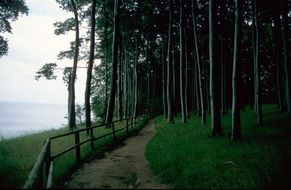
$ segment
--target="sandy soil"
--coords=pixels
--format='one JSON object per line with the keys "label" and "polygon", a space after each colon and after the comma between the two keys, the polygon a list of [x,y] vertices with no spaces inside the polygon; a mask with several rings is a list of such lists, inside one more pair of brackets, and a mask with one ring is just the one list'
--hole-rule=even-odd
{"label": "sandy soil", "polygon": [[130,138],[125,141],[125,145],[110,152],[105,153],[105,158],[95,160],[89,163],[83,165],[73,173],[69,181],[64,184],[68,188],[103,188],[101,189],[110,188],[127,188],[155,189],[169,189],[172,187],[170,185],[162,184],[150,169],[149,164],[144,155],[146,146],[150,139],[154,136],[155,132],[155,128],[154,124],[151,119],[150,122],[135,136]]}

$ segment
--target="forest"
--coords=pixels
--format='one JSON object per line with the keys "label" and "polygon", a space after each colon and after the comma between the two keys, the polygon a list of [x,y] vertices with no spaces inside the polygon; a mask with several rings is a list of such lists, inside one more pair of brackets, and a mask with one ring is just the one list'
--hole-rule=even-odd
{"label": "forest", "polygon": [[[208,111],[211,115],[211,126],[210,137],[217,137],[224,133],[221,124],[221,116],[231,110],[232,116],[232,129],[230,138],[234,140],[241,139],[241,126],[240,112],[248,106],[255,110],[256,123],[260,127],[264,126],[264,115],[262,111],[262,104],[277,104],[279,110],[290,113],[291,109],[290,98],[290,34],[290,4],[289,0],[275,1],[234,1],[226,0],[217,2],[199,0],[188,1],[182,0],[154,1],[125,0],[105,1],[77,1],[57,0],[63,10],[71,12],[73,17],[61,22],[55,22],[55,34],[62,35],[71,30],[75,32],[75,41],[71,43],[71,49],[60,52],[58,59],[68,58],[73,60],[73,67],[64,69],[64,79],[67,83],[69,96],[68,103],[69,128],[75,128],[74,86],[79,60],[84,60],[88,61],[85,103],[86,127],[91,126],[91,108],[96,118],[101,118],[105,123],[110,121],[114,118],[122,118],[144,114],[153,115],[163,113],[168,122],[174,122],[173,116],[181,111],[181,119],[185,124],[190,117],[200,117],[202,125],[206,124],[206,115]],[[57,67],[56,63],[47,63],[38,73],[38,77],[44,76],[53,79],[53,70]],[[88,29],[87,35],[80,37],[80,25],[85,23]],[[94,64],[95,59],[102,61],[99,65]]]}
{"label": "forest", "polygon": [[[71,13],[72,17],[54,24],[56,35],[65,35],[72,30],[75,35],[75,40],[71,42],[71,49],[62,51],[58,55],[58,60],[67,59],[72,60],[72,67],[63,68],[63,79],[67,86],[68,94],[68,129],[76,128],[75,83],[77,79],[78,62],[83,61],[87,62],[87,74],[84,109],[86,127],[92,127],[92,113],[96,119],[106,124],[112,120],[145,115],[152,117],[162,115],[164,125],[172,125],[178,123],[182,126],[188,124],[193,118],[199,122],[190,122],[193,128],[209,125],[208,136],[202,138],[214,140],[226,135],[230,141],[243,141],[244,137],[243,119],[242,114],[247,110],[252,110],[253,125],[263,131],[268,125],[270,114],[268,110],[272,105],[278,112],[286,114],[290,119],[291,107],[291,75],[290,50],[291,2],[287,0],[242,0],[130,0],[56,0],[62,10]],[[35,78],[57,79],[53,72],[60,66],[56,63],[46,63],[36,74]],[[225,134],[223,117],[230,114],[230,134]],[[8,43],[4,47],[1,42],[1,49],[6,49],[0,55],[4,55],[8,50]],[[86,30],[86,35],[80,35],[80,30]],[[21,6],[18,11],[28,12]],[[268,108],[264,113],[264,105]]]}

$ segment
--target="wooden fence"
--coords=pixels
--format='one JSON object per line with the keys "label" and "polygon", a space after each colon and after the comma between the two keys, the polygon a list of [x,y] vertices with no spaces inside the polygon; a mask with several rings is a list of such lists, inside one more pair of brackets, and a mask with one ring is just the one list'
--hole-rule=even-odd
{"label": "wooden fence", "polygon": [[[141,125],[141,117],[132,117],[127,119],[118,120],[108,123],[95,126],[74,131],[59,135],[51,137],[45,140],[44,144],[38,157],[32,169],[29,174],[27,179],[23,187],[24,189],[39,188],[53,188],[54,176],[54,160],[59,157],[70,151],[75,150],[75,155],[77,163],[80,163],[81,159],[80,146],[90,142],[93,149],[94,145],[94,142],[99,140],[105,137],[112,135],[114,141],[116,138],[116,133],[125,129],[128,135],[129,131],[129,127],[136,127],[137,124]],[[75,142],[73,146],[67,148],[61,152],[54,155],[51,154],[51,142],[55,139],[61,138],[66,136],[70,136],[70,135],[74,136],[74,140]],[[111,126],[112,132],[96,137],[94,135],[94,129],[102,127]],[[89,133],[88,138],[80,142],[80,133],[85,131],[88,135]],[[117,122],[125,122],[125,126],[119,129],[114,128]]]}

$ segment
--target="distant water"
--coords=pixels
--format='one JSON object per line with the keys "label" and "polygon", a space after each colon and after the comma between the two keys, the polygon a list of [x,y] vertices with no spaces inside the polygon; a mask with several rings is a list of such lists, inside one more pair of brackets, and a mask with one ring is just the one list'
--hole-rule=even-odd
{"label": "distant water", "polygon": [[51,129],[55,129],[63,127],[66,125],[67,121],[64,117],[65,117],[67,110],[66,105],[47,104],[33,103],[8,102],[0,102],[0,139],[6,139],[19,136],[26,134],[30,134]]}

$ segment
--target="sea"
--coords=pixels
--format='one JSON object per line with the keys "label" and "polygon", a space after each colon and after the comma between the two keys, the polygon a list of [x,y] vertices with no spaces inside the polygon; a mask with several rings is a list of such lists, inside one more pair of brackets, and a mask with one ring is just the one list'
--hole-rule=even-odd
{"label": "sea", "polygon": [[12,138],[44,131],[54,129],[58,129],[66,126],[67,120],[65,117],[67,113],[67,106],[65,105],[50,104],[38,103],[16,102],[6,102],[0,101],[0,140]]}

